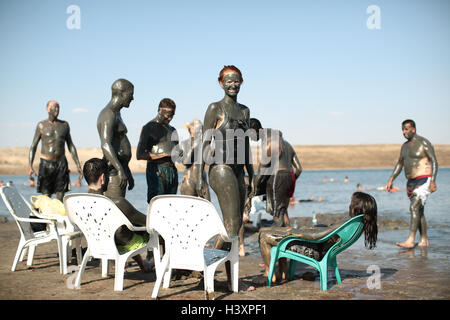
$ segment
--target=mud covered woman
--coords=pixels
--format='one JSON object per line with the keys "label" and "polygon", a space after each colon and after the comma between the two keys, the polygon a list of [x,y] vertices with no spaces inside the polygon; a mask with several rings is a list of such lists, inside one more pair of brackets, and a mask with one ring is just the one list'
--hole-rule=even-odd
{"label": "mud covered woman", "polygon": [[[224,91],[224,96],[222,100],[210,104],[207,109],[204,120],[201,169],[198,171],[197,186],[200,195],[203,187],[202,173],[205,163],[209,163],[209,183],[217,196],[223,218],[224,224],[229,236],[237,236],[242,223],[243,212],[246,192],[244,178],[244,166],[247,170],[250,184],[253,178],[253,167],[250,162],[251,158],[249,140],[245,133],[249,128],[250,111],[248,107],[237,102],[237,98],[243,79],[241,71],[233,65],[224,67],[219,74],[218,82]],[[218,238],[215,244],[216,248],[227,250],[231,248]],[[231,275],[230,264],[226,263],[227,278],[229,289],[231,289]]]}

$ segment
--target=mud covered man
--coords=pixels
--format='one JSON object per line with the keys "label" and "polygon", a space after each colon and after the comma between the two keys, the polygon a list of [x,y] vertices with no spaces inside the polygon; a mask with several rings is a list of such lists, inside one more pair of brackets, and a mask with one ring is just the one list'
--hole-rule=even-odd
{"label": "mud covered man", "polygon": [[165,194],[176,194],[178,186],[178,173],[172,158],[172,152],[178,152],[178,136],[175,128],[169,125],[175,114],[176,105],[174,101],[168,98],[164,98],[159,103],[157,116],[149,122],[142,128],[136,154],[137,160],[147,160],[146,175],[148,188],[147,195],[147,203],[155,196]]}
{"label": "mud covered man", "polygon": [[100,113],[97,120],[97,127],[100,138],[103,155],[108,165],[108,171],[109,181],[105,196],[110,197],[125,197],[127,184],[128,190],[132,190],[134,186],[134,180],[128,165],[132,155],[131,145],[127,137],[127,128],[121,117],[121,108],[129,108],[131,101],[133,101],[134,87],[132,83],[125,79],[118,79],[112,85],[112,97],[110,101]]}
{"label": "mud covered man", "polygon": [[293,195],[295,188],[296,181],[302,172],[302,166],[296,153],[291,144],[284,139],[281,131],[273,129],[265,129],[266,138],[263,138],[263,145],[265,148],[265,152],[270,162],[261,165],[257,178],[255,180],[255,186],[261,185],[261,181],[265,175],[267,180],[266,187],[266,194],[267,198],[266,207],[266,211],[273,216],[273,220],[276,226],[282,227],[286,226],[290,226],[289,216],[287,211],[289,204],[289,200]]}
{"label": "mud covered man", "polygon": [[417,245],[426,247],[429,246],[427,235],[427,227],[424,212],[424,206],[428,195],[437,189],[435,182],[438,169],[438,164],[433,146],[426,138],[417,135],[415,122],[409,119],[402,122],[402,132],[407,141],[402,145],[399,159],[388,182],[384,188],[389,192],[393,187],[393,181],[400,173],[403,167],[407,181],[407,186],[406,188],[407,194],[410,199],[410,211],[411,215],[410,224],[410,231],[408,239],[402,243],[396,242],[398,246],[406,248],[413,248],[415,245],[415,234],[418,229],[421,235],[421,240]]}
{"label": "mud covered man", "polygon": [[29,151],[29,163],[28,172],[30,179],[35,175],[33,164],[38,144],[42,141],[37,187],[37,191],[50,197],[52,194],[56,194],[56,198],[62,201],[65,193],[70,190],[70,180],[68,164],[65,155],[65,146],[66,142],[69,150],[80,174],[77,184],[79,184],[82,178],[82,171],[75,146],[72,141],[68,122],[58,119],[60,107],[57,101],[52,100],[47,103],[46,109],[48,113],[48,118],[39,122],[36,129],[32,144]]}

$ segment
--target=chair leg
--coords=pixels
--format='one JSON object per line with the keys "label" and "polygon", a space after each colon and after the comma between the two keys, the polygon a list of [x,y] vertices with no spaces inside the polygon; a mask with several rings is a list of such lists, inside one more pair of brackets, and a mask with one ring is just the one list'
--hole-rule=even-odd
{"label": "chair leg", "polygon": [[156,272],[157,278],[155,282],[151,297],[154,298],[156,298],[158,294],[165,272],[169,264],[169,260],[167,252],[163,257]]}
{"label": "chair leg", "polygon": [[28,251],[28,250],[27,246],[25,249],[24,247],[21,253],[20,257],[18,261],[22,262],[25,256]]}
{"label": "chair leg", "polygon": [[125,266],[127,259],[123,259],[119,258],[115,260],[115,272],[114,287],[114,291],[122,291],[123,289],[124,274]]}
{"label": "chair leg", "polygon": [[341,284],[341,279],[338,267],[336,265],[335,267],[335,273],[336,279],[338,284]]}
{"label": "chair leg", "polygon": [[337,264],[336,258],[335,257],[331,264],[334,270],[336,278],[337,283],[340,284],[341,284],[341,279],[339,271]]}
{"label": "chair leg", "polygon": [[319,264],[320,282],[320,284],[321,290],[326,291],[327,289],[327,269],[327,265],[326,263],[323,263]]}
{"label": "chair leg", "polygon": [[155,268],[156,272],[158,272],[160,264],[161,264],[161,255],[160,250],[158,245],[154,246],[153,245],[152,252],[153,250],[153,255],[155,264]]}
{"label": "chair leg", "polygon": [[21,241],[20,240],[16,253],[11,270],[11,271],[15,271],[16,268],[19,261],[22,261],[21,258],[21,256],[23,260],[24,253],[26,252],[27,248],[24,248],[24,243]]}
{"label": "chair leg", "polygon": [[101,259],[102,269],[102,278],[107,277],[108,273],[108,264],[109,260],[104,258]]}
{"label": "chair leg", "polygon": [[70,248],[68,244],[69,241],[65,238],[64,237],[61,241],[62,249],[61,247],[62,256],[60,260],[60,261],[62,265],[62,274],[66,274],[68,273],[68,269],[67,264],[68,266],[68,260],[69,256],[70,256],[68,252],[69,248]]}
{"label": "chair leg", "polygon": [[164,274],[163,288],[167,289],[168,288],[169,288],[171,278],[172,270],[170,267]]}
{"label": "chair leg", "polygon": [[209,297],[214,297],[214,282],[215,268],[213,267],[206,267],[204,271],[204,284],[205,290],[207,294],[206,295],[207,299],[211,298]]}
{"label": "chair leg", "polygon": [[[276,247],[273,247],[271,250],[271,258],[269,267],[267,283],[267,287],[270,287],[271,285],[274,272],[277,259],[279,258],[277,255]],[[276,250],[273,250],[274,249]]]}
{"label": "chair leg", "polygon": [[90,253],[89,248],[88,248],[84,256],[79,270],[77,275],[75,283],[75,287],[76,289],[80,289],[81,281],[81,277],[85,269],[87,263],[90,257]]}
{"label": "chair leg", "polygon": [[79,238],[74,240],[73,240],[75,244],[76,248],[77,262],[78,265],[81,265],[82,261],[82,257],[81,242],[81,238]]}
{"label": "chair leg", "polygon": [[63,258],[65,254],[63,253],[64,249],[61,238],[62,237],[58,236],[56,238],[58,249],[59,262],[60,268],[60,272],[62,275],[64,271],[63,269],[64,263]]}
{"label": "chair leg", "polygon": [[35,249],[35,245],[30,245],[28,250],[27,265],[30,266],[32,265]]}
{"label": "chair leg", "polygon": [[239,290],[239,262],[238,260],[236,261],[231,262],[231,272],[232,288],[233,292],[238,292]]}

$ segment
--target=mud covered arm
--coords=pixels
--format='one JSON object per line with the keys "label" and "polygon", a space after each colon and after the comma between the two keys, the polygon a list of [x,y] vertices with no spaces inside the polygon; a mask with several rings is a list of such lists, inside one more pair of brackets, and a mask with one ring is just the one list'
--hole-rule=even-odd
{"label": "mud covered arm", "polygon": [[245,141],[246,145],[246,150],[248,150],[247,154],[246,152],[245,167],[246,169],[248,174],[249,182],[248,186],[249,190],[249,194],[253,194],[253,189],[254,183],[253,185],[254,174],[254,170],[252,162],[252,155],[249,140],[247,136]]}
{"label": "mud covered arm", "polygon": [[136,152],[136,156],[137,160],[151,160],[150,152],[147,147],[149,143],[150,137],[150,133],[146,125],[141,130],[140,136]]}
{"label": "mud covered arm", "polygon": [[114,132],[115,115],[111,112],[102,112],[99,117],[98,124],[98,130],[100,138],[101,144],[101,148],[104,156],[118,172],[121,181],[120,185],[121,189],[126,187],[127,179],[127,174],[125,170],[120,162],[114,149],[112,143]]}
{"label": "mud covered arm", "polygon": [[[289,231],[289,235],[298,237],[307,240],[317,241],[329,235],[347,221],[348,220],[344,220],[336,223],[330,226],[326,227],[308,227],[294,228]],[[327,239],[323,239],[324,241]]]}
{"label": "mud covered arm", "polygon": [[28,172],[29,176],[31,176],[36,173],[35,172],[33,168],[33,164],[37,148],[38,145],[40,140],[41,140],[41,134],[40,123],[39,123],[36,128],[32,143],[30,147],[29,154],[29,163]]}
{"label": "mud covered arm", "polygon": [[145,226],[146,224],[146,215],[137,210],[131,203],[121,196],[120,198],[111,198],[111,199],[116,205],[124,214],[128,219],[134,226]]}
{"label": "mud covered arm", "polygon": [[66,141],[68,148],[69,152],[70,152],[74,162],[75,162],[76,165],[79,173],[81,177],[82,175],[82,171],[80,162],[78,156],[76,148],[72,140],[70,133],[70,127],[68,133],[66,137]]}
{"label": "mud covered arm", "polygon": [[300,162],[294,149],[293,151],[292,166],[296,179],[301,175],[302,171],[302,167]]}
{"label": "mud covered arm", "polygon": [[404,161],[403,156],[403,151],[404,145],[403,145],[401,150],[399,158],[389,179],[385,187],[385,189],[388,193],[391,190],[394,179],[399,175],[402,170]]}
{"label": "mud covered arm", "polygon": [[424,145],[424,149],[427,156],[430,160],[432,168],[432,171],[431,176],[432,174],[431,181],[434,182],[435,182],[438,170],[438,164],[437,159],[435,153],[434,147],[427,141],[426,142]]}
{"label": "mud covered arm", "polygon": [[210,148],[206,148],[211,145],[211,137],[209,136],[210,130],[214,129],[217,123],[217,118],[218,108],[214,104],[210,104],[205,114],[202,135],[202,141],[200,151],[200,159],[198,159],[200,164],[200,170],[198,170],[197,183],[197,192],[201,193],[203,189],[203,174],[205,166],[205,161],[206,155],[204,154],[205,150],[210,151]]}

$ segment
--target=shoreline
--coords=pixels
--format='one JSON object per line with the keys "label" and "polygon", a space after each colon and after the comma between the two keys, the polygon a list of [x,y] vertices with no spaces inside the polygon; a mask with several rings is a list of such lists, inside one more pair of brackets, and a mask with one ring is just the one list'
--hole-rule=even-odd
{"label": "shoreline", "polygon": [[[257,241],[258,233],[245,234],[247,256],[239,258],[239,277],[242,285],[255,287],[254,291],[229,292],[227,288],[225,268],[221,266],[217,269],[215,277],[215,291],[217,300],[238,300],[242,301],[257,300],[426,300],[434,299],[443,300],[450,299],[450,274],[446,261],[441,255],[449,250],[435,238],[439,229],[430,228],[431,246],[427,248],[401,249],[395,246],[395,241],[407,234],[402,225],[398,230],[393,223],[394,229],[388,228],[379,232],[379,241],[375,250],[365,250],[363,237],[338,256],[338,263],[343,283],[337,284],[333,275],[328,278],[328,291],[321,291],[318,273],[308,266],[298,262],[293,280],[274,284],[270,288],[254,282],[264,271]],[[89,262],[82,279],[81,287],[78,291],[70,288],[75,274],[60,275],[56,242],[39,245],[36,250],[32,266],[27,268],[26,259],[19,263],[15,272],[10,271],[19,238],[19,232],[14,222],[0,222],[0,237],[5,249],[0,259],[0,299],[5,300],[154,300],[150,297],[156,278],[154,272],[143,274],[134,262],[128,267],[124,277],[124,289],[120,292],[113,291],[114,281],[114,274],[110,273],[106,278],[101,278],[101,267],[97,261]],[[173,277],[168,289],[160,289],[159,300],[196,301],[204,304],[203,279],[190,277],[182,273],[178,273]],[[370,287],[374,266],[378,268],[381,284],[379,288]],[[424,261],[426,261],[426,272],[424,272]]]}
{"label": "shoreline", "polygon": [[[293,146],[305,171],[314,170],[360,170],[383,169],[393,169],[397,161],[400,150],[401,144],[372,144],[370,145],[295,145]],[[0,175],[27,175],[28,165],[28,159],[29,147],[9,147],[7,148],[0,148]],[[434,145],[440,169],[450,167],[450,145]],[[103,156],[100,148],[77,148],[78,157],[82,165],[89,159],[93,157],[103,158]],[[138,161],[135,157],[136,151],[136,147],[132,147],[132,152],[133,156],[129,164],[130,169],[132,173],[145,173],[146,167],[146,161]],[[76,173],[77,169],[70,154],[66,149],[66,155],[71,173]],[[35,157],[34,166],[36,171],[39,165],[40,151],[39,147]],[[176,163],[177,168],[181,173],[184,169],[184,165]],[[254,158],[256,153],[253,152]]]}

